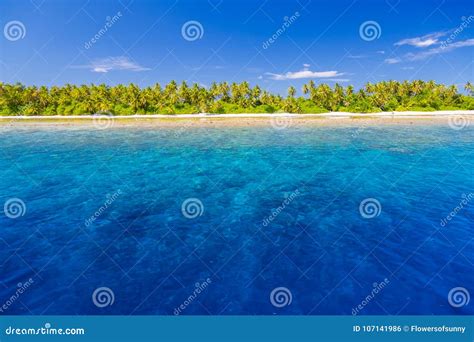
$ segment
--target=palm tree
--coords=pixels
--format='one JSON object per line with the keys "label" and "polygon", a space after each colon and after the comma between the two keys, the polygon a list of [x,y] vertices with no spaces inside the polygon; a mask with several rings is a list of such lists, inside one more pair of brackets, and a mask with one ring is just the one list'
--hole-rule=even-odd
{"label": "palm tree", "polygon": [[261,105],[260,97],[262,92],[259,86],[257,84],[251,91],[251,105],[255,107]]}
{"label": "palm tree", "polygon": [[296,88],[292,86],[291,85],[288,89],[288,97],[290,98],[294,98],[296,94]]}
{"label": "palm tree", "polygon": [[179,85],[173,80],[163,88],[158,83],[150,87],[141,88],[133,84],[110,87],[104,84],[79,86],[68,84],[61,87],[25,86],[19,83],[13,84],[0,83],[0,115],[24,114],[29,115],[58,114],[62,115],[79,114],[87,114],[108,111],[118,114],[147,113],[174,113],[186,106],[193,112],[206,111],[215,111],[222,112],[227,108],[233,107],[240,112],[253,111],[256,106],[264,105],[272,108],[264,109],[272,111],[285,110],[291,112],[301,112],[301,106],[310,100],[316,106],[333,111],[345,107],[351,110],[364,111],[407,109],[421,107],[437,109],[447,108],[470,109],[474,106],[471,96],[474,96],[474,86],[468,81],[464,87],[469,96],[461,94],[456,86],[447,86],[431,81],[426,82],[419,80],[399,82],[392,80],[374,84],[368,83],[357,92],[352,85],[345,88],[338,84],[332,88],[326,84],[315,85],[313,80],[302,87],[303,94],[309,97],[308,101],[303,97],[296,98],[296,90],[292,85],[288,90],[288,95],[285,99],[280,95],[264,91],[257,85],[251,88],[247,82],[229,84],[225,82],[212,84],[209,89],[193,84],[190,88],[185,81]]}
{"label": "palm tree", "polygon": [[184,81],[183,81],[180,86],[178,90],[177,89],[178,95],[178,101],[182,103],[189,103],[189,88],[186,82]]}
{"label": "palm tree", "polygon": [[464,88],[466,91],[470,96],[474,96],[474,87],[471,83],[471,82],[468,81],[465,85]]}
{"label": "palm tree", "polygon": [[230,88],[227,82],[224,82],[219,84],[219,90],[222,101],[227,102],[231,99],[230,98],[229,94]]}

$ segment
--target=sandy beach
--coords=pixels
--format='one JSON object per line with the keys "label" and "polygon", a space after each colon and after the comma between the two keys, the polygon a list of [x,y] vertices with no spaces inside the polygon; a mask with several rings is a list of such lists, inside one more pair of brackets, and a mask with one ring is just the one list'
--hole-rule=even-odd
{"label": "sandy beach", "polygon": [[166,127],[233,127],[258,126],[271,126],[282,129],[292,127],[312,125],[313,126],[335,126],[396,125],[449,125],[457,127],[466,127],[474,121],[474,111],[438,111],[436,112],[392,112],[370,113],[355,113],[337,112],[317,114],[290,114],[286,113],[270,114],[207,114],[151,115],[113,116],[96,116],[92,115],[74,116],[6,116],[0,117],[0,126],[10,126],[37,127],[55,125],[67,126],[72,125],[92,125],[105,128],[118,126],[122,127],[133,126]]}

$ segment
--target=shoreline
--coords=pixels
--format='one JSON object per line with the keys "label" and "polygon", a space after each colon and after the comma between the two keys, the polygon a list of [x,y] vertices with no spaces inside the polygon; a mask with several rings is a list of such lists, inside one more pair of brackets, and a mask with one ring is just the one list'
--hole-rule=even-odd
{"label": "shoreline", "polygon": [[165,119],[220,118],[280,118],[278,117],[289,118],[369,118],[373,117],[404,118],[432,117],[455,116],[459,115],[466,116],[474,116],[474,110],[448,110],[444,111],[429,111],[425,112],[421,111],[385,112],[364,113],[344,112],[310,113],[306,114],[284,113],[250,113],[228,114],[212,114],[208,113],[192,114],[146,114],[124,115],[63,115],[27,116],[23,115],[19,116],[0,116],[0,120],[68,120],[85,119],[110,118],[121,120],[128,119]]}
{"label": "shoreline", "polygon": [[217,114],[139,115],[117,116],[98,115],[64,116],[0,116],[0,127],[9,128],[82,127],[96,129],[105,129],[113,127],[169,128],[187,129],[198,128],[241,127],[267,127],[279,130],[289,128],[309,126],[318,127],[368,127],[406,125],[431,126],[436,125],[460,129],[474,124],[474,111],[454,111],[420,112],[406,112],[353,113],[338,112],[317,114],[291,114],[287,113],[267,114],[248,113],[244,114]]}

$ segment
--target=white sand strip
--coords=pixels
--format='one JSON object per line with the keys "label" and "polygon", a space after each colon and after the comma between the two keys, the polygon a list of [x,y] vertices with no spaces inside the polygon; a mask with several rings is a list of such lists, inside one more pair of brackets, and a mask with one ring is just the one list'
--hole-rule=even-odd
{"label": "white sand strip", "polygon": [[[173,114],[175,115],[163,114],[133,115],[122,115],[110,116],[116,119],[144,119],[155,118],[178,119],[201,118],[260,118],[283,117],[311,117],[334,118],[369,117],[411,118],[420,117],[457,116],[458,115],[474,115],[474,110],[455,110],[451,111],[440,111],[428,112],[416,111],[394,112],[361,113],[341,112],[332,112],[316,114],[303,114],[281,113],[253,113],[231,114],[211,114],[207,113],[197,114]],[[103,115],[64,115],[32,116],[0,116],[0,120],[31,119],[29,120],[48,119],[58,119],[62,120],[75,119],[93,119]]]}

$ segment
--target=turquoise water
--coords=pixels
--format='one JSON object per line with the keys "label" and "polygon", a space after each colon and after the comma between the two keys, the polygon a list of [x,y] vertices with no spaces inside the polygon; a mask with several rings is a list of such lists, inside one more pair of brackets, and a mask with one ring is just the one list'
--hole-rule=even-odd
{"label": "turquoise water", "polygon": [[[474,223],[474,127],[454,131],[447,126],[387,126],[378,128],[334,127],[292,127],[278,131],[271,127],[159,129],[115,127],[104,130],[87,127],[2,128],[0,135],[0,199],[2,205],[11,199],[21,199],[20,212],[4,212],[0,217],[1,303],[9,303],[0,314],[340,314],[474,314],[474,302],[459,306],[450,304],[448,293],[456,286],[474,294]],[[107,287],[114,295],[103,307],[94,304],[93,292],[100,287]],[[271,298],[272,290],[284,287],[283,296]],[[31,279],[30,285],[11,302],[11,297]],[[360,204],[370,198],[366,212],[361,215]],[[193,199],[183,214],[182,203]],[[450,221],[441,221],[455,211]]]}

